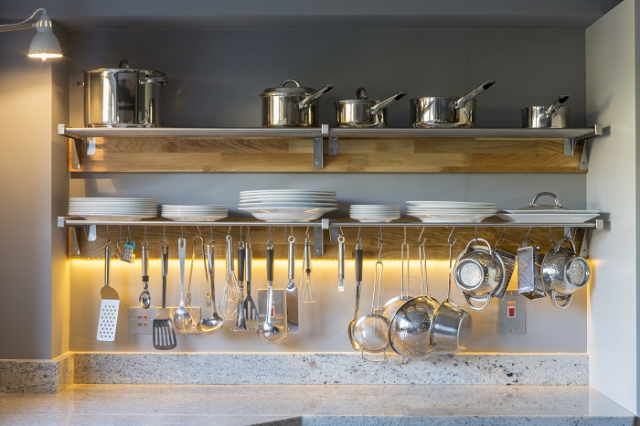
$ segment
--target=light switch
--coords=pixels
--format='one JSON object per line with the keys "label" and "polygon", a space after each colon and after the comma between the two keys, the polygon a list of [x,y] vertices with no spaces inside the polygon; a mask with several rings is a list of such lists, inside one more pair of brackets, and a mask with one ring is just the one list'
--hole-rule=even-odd
{"label": "light switch", "polygon": [[526,334],[526,323],[525,298],[516,291],[506,291],[504,299],[500,300],[499,307],[499,335],[522,335]]}

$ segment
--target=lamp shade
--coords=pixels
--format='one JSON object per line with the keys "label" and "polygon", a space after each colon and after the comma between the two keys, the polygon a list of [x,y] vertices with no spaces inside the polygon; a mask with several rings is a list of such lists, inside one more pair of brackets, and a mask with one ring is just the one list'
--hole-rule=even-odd
{"label": "lamp shade", "polygon": [[37,32],[30,44],[28,56],[34,58],[39,58],[44,61],[49,58],[58,58],[63,56],[60,44],[52,30],[52,23],[47,14],[43,14],[35,25]]}

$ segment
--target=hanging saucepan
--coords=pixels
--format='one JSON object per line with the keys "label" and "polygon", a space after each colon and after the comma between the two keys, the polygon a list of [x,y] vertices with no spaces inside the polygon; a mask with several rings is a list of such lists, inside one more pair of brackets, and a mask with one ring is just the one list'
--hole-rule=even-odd
{"label": "hanging saucepan", "polygon": [[[327,85],[317,91],[314,89],[302,87],[298,81],[289,79],[283,82],[280,87],[266,89],[260,96],[263,98],[262,117],[262,123],[264,127],[317,127],[316,106],[316,100],[324,94],[334,88],[334,85]],[[284,87],[289,83],[293,83],[295,87]]]}
{"label": "hanging saucepan", "polygon": [[475,98],[481,93],[495,84],[495,80],[489,79],[473,90],[462,97],[423,97],[411,100],[411,119],[414,127],[421,128],[442,128],[473,127],[475,124]]}
{"label": "hanging saucepan", "polygon": [[387,126],[386,113],[386,109],[389,105],[405,96],[407,92],[399,92],[392,96],[382,101],[368,99],[365,89],[361,87],[356,90],[356,99],[348,100],[341,100],[336,103],[336,122],[338,127],[355,128],[378,128]]}
{"label": "hanging saucepan", "polygon": [[567,120],[568,108],[561,106],[569,99],[569,95],[561,95],[550,107],[542,106],[533,106],[522,108],[522,124],[523,128],[567,128]]}
{"label": "hanging saucepan", "polygon": [[161,88],[168,83],[163,72],[130,68],[127,60],[121,60],[118,68],[112,69],[104,68],[83,72],[84,81],[77,84],[84,86],[84,119],[86,127],[161,127]]}
{"label": "hanging saucepan", "polygon": [[[549,295],[554,305],[559,308],[567,308],[571,302],[573,293],[579,289],[587,285],[591,275],[591,269],[589,264],[584,258],[577,256],[574,242],[571,238],[565,237],[557,242],[549,251],[545,256],[541,268],[541,274],[542,280],[545,290]],[[561,245],[565,242],[569,243],[569,247]]]}

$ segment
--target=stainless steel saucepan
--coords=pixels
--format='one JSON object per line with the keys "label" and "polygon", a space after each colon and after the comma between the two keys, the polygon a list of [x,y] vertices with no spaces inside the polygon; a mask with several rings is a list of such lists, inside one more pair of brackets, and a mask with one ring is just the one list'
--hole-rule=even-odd
{"label": "stainless steel saucepan", "polygon": [[569,95],[562,95],[550,106],[533,106],[522,108],[522,126],[525,128],[567,128],[567,122],[568,108],[561,106],[569,99]]}
{"label": "stainless steel saucepan", "polygon": [[399,92],[392,96],[382,101],[374,100],[369,99],[366,90],[361,87],[356,90],[356,99],[346,100],[341,100],[336,103],[336,122],[338,127],[355,128],[378,128],[387,126],[386,112],[386,108],[394,102],[404,97],[407,92]]}
{"label": "stainless steel saucepan", "polygon": [[[263,98],[262,119],[263,127],[317,127],[316,106],[316,100],[324,94],[334,88],[334,85],[327,85],[318,90],[302,87],[298,81],[290,79],[283,82],[279,87],[266,89],[260,96]],[[286,87],[288,83],[293,83],[295,87]]]}
{"label": "stainless steel saucepan", "polygon": [[473,127],[475,124],[475,98],[480,94],[495,84],[495,80],[489,79],[462,97],[423,97],[411,100],[412,107],[411,110],[413,126],[419,128],[444,128]]}

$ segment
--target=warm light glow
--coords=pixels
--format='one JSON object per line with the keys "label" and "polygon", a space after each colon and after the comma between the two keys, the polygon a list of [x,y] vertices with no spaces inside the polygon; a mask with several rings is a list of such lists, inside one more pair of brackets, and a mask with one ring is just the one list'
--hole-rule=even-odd
{"label": "warm light glow", "polygon": [[37,53],[33,54],[28,54],[28,57],[33,58],[38,58],[42,60],[43,62],[49,59],[59,58],[63,56],[62,54],[46,53]]}

